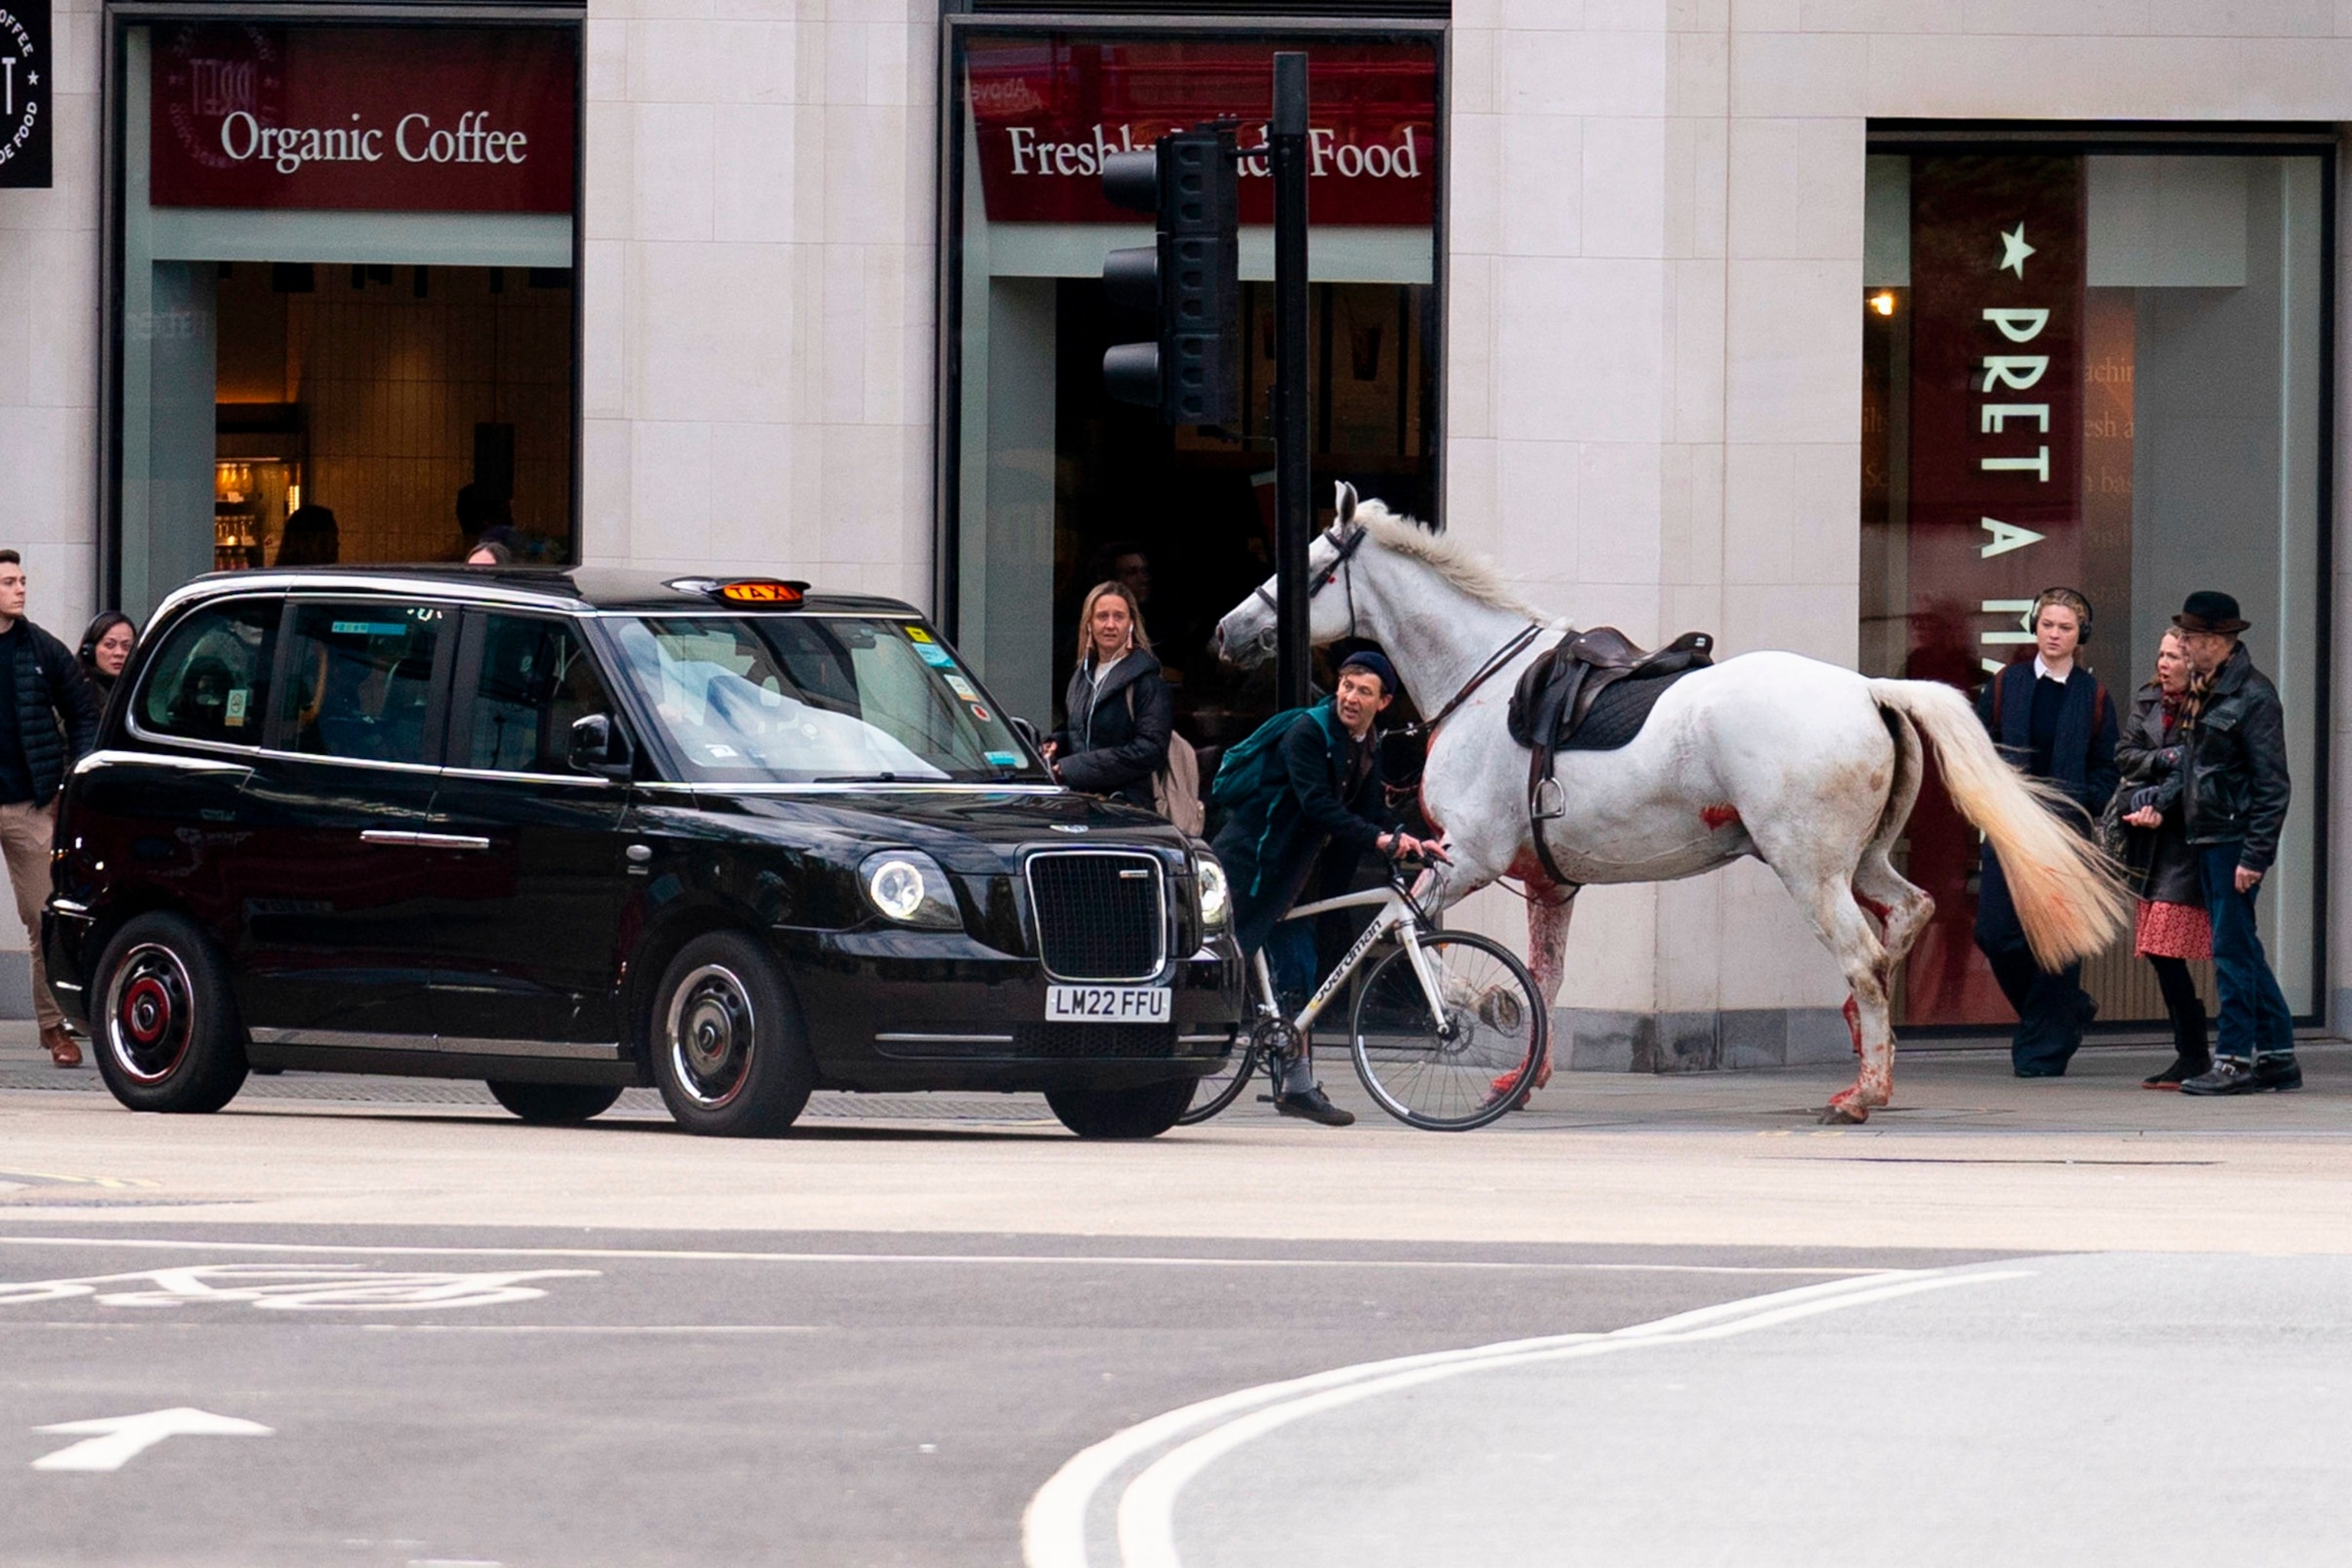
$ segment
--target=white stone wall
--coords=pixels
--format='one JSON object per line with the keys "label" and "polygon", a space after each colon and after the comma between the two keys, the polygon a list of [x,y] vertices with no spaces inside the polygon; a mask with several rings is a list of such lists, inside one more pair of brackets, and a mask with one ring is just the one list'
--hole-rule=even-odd
{"label": "white stone wall", "polygon": [[[1451,46],[1447,521],[1517,565],[1528,597],[1583,622],[1613,621],[1639,637],[1714,628],[1730,650],[1781,646],[1843,661],[1854,657],[1864,126],[1871,116],[2352,121],[2352,0],[1456,0]],[[829,584],[930,601],[937,11],[921,0],[592,0],[586,49],[584,547],[592,561],[789,570]],[[58,0],[58,189],[0,195],[0,540],[24,550],[35,578],[34,615],[62,633],[87,616],[95,576],[99,17],[94,0]],[[1689,883],[1588,893],[1573,935],[1570,1003],[1639,1013],[1835,1005],[1840,984],[1768,873],[1751,865]],[[2335,879],[2331,974],[2352,974],[2352,877]],[[2352,710],[2333,738],[2336,778],[2352,777]],[[2339,543],[2339,603],[2352,602],[2352,551]],[[2352,463],[2351,422],[2337,415],[2338,468]],[[2336,689],[2352,691],[2352,637],[2344,637]],[[2334,841],[2352,843],[2352,814],[2335,806]],[[1509,931],[1517,912],[1499,904],[1481,917]]]}
{"label": "white stone wall", "polygon": [[[54,183],[50,190],[0,190],[0,544],[20,551],[30,580],[29,616],[70,644],[94,612],[99,353],[99,92],[101,53],[97,0],[53,0]],[[0,921],[0,947],[25,945],[15,921]]]}
{"label": "white stone wall", "polygon": [[[2335,0],[1589,0],[1580,7],[1520,0],[1457,0],[1454,12],[1448,374],[1448,523],[1517,565],[1528,597],[1585,623],[1612,619],[1639,638],[1711,627],[1729,652],[1780,646],[1843,662],[1854,658],[1857,594],[1860,300],[1865,122],[1872,117],[2336,121],[2352,118],[2352,5]],[[1650,889],[1596,889],[1580,900],[1564,1004],[1643,1013],[1835,1005],[1843,987],[1771,878],[1752,864],[1720,876]],[[2331,973],[2352,967],[2352,879],[2336,879]],[[2340,716],[2333,743],[2336,778],[2352,760],[2352,721]],[[1508,930],[1517,912],[1491,906],[1482,921]],[[2343,844],[2352,816],[2337,804],[2332,837]],[[2338,464],[2349,458],[2339,397]]]}
{"label": "white stone wall", "polygon": [[591,0],[586,56],[584,555],[591,560],[666,568],[723,565],[791,572],[833,588],[886,593],[929,605],[931,580],[936,10],[916,0]]}

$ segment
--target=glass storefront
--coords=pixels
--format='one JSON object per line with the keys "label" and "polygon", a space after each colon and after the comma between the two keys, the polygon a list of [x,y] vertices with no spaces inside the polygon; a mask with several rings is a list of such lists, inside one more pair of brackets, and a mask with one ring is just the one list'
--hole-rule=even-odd
{"label": "glass storefront", "polygon": [[1163,426],[1152,411],[1110,401],[1100,380],[1105,348],[1150,335],[1150,318],[1109,308],[1098,279],[1108,250],[1150,242],[1150,225],[1101,199],[1099,157],[1218,115],[1236,117],[1243,147],[1261,142],[1276,48],[1307,48],[1312,108],[1310,360],[1315,494],[1328,498],[1337,479],[1424,519],[1436,514],[1441,33],[1433,28],[1320,35],[1020,29],[978,23],[950,28],[946,153],[942,542],[943,608],[960,645],[1013,711],[1043,721],[1054,712],[1075,657],[1076,605],[1092,584],[1117,576],[1134,588],[1176,694],[1179,729],[1207,748],[1237,739],[1272,709],[1271,670],[1244,677],[1221,667],[1206,647],[1217,618],[1271,573],[1273,505],[1271,182],[1263,158],[1241,165],[1244,357],[1240,430]]}
{"label": "glass storefront", "polygon": [[[2059,584],[2082,589],[2096,612],[2085,659],[2126,714],[2171,616],[2192,589],[2221,588],[2242,603],[2254,661],[2277,681],[2286,710],[2295,796],[2275,871],[2263,881],[2259,913],[2274,968],[2298,1015],[2319,1010],[2323,697],[2327,636],[2324,566],[2329,159],[2321,152],[1909,145],[1874,135],[1868,172],[1865,249],[1861,645],[1865,673],[1940,679],[1973,690],[1993,671],[2034,653],[2025,616],[2037,591]],[[2000,1025],[2011,1017],[1972,939],[1979,841],[1930,778],[1906,841],[1908,876],[1936,898],[1938,914],[1909,959],[1898,1017],[1907,1025]],[[2165,1016],[2152,977],[2126,940],[2085,966],[2084,982],[2108,1023]]]}
{"label": "glass storefront", "polygon": [[119,33],[118,264],[111,399],[116,432],[107,597],[138,618],[193,574],[269,564],[459,561],[485,537],[521,562],[571,559],[575,528],[577,320],[573,279],[580,30],[565,26],[300,26],[271,21],[126,26]]}

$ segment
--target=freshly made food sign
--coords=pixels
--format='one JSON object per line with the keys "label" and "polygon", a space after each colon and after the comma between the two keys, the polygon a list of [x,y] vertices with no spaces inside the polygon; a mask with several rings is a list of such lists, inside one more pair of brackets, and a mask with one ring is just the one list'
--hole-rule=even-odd
{"label": "freshly made food sign", "polygon": [[573,197],[577,49],[571,33],[543,29],[307,28],[204,24],[159,32],[154,49],[151,106],[151,202],[161,206],[450,211],[570,212]]}
{"label": "freshly made food sign", "polygon": [[[1262,144],[1271,88],[1271,58],[1282,41],[1100,44],[1048,39],[975,40],[967,47],[967,79],[987,214],[992,222],[1134,223],[1135,215],[1109,205],[1101,195],[1099,174],[1107,153],[1147,148],[1162,133],[1223,116],[1235,118],[1243,147]],[[1426,226],[1433,220],[1437,166],[1434,49],[1423,44],[1331,44],[1309,43],[1309,196],[1312,223],[1320,226]],[[1262,156],[1240,160],[1239,191],[1244,225],[1272,223],[1271,170]]]}

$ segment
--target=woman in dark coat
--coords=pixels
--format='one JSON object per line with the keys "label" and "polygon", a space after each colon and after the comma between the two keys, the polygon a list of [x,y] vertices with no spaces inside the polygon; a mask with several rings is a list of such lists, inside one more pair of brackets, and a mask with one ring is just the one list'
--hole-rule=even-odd
{"label": "woman in dark coat", "polygon": [[110,696],[136,643],[136,627],[129,616],[110,610],[96,616],[86,630],[76,656],[82,672],[98,692],[102,705]]}
{"label": "woman in dark coat", "polygon": [[1172,728],[1172,699],[1150,645],[1136,600],[1124,584],[1114,581],[1098,584],[1087,595],[1081,610],[1078,659],[1066,692],[1066,726],[1047,741],[1045,752],[1056,777],[1069,787],[1153,809],[1153,777],[1166,768]]}
{"label": "woman in dark coat", "polygon": [[[2053,586],[2038,596],[2033,605],[2034,658],[2008,666],[1988,683],[1979,700],[1979,717],[2005,757],[2025,773],[2053,786],[2074,807],[2086,834],[2107,805],[2116,787],[2117,717],[2104,684],[2076,663],[2076,649],[2089,637],[2092,616],[2087,599],[2073,589]],[[2062,1077],[2097,1007],[2080,984],[2080,962],[2054,973],[2043,971],[2031,952],[2010,897],[1999,859],[1989,844],[1983,849],[1981,884],[1975,936],[2019,1021],[2012,1041],[2012,1068],[2020,1078]]]}
{"label": "woman in dark coat", "polygon": [[2155,679],[2141,688],[2116,752],[2123,781],[2117,798],[2122,821],[2133,829],[2125,849],[2140,893],[2136,931],[2135,952],[2151,963],[2174,1027],[2176,1059],[2168,1068],[2143,1081],[2147,1089],[2177,1089],[2182,1081],[2208,1070],[2211,1064],[2206,1015],[2188,963],[2211,959],[2211,927],[2202,895],[2199,853],[2188,843],[2181,798],[2182,732],[2193,669],[2180,631],[2168,628],[2159,645]]}

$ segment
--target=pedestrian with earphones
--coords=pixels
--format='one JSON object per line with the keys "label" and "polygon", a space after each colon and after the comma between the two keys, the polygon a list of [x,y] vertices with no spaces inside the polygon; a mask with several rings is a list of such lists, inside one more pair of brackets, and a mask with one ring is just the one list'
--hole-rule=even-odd
{"label": "pedestrian with earphones", "polygon": [[[2004,757],[2029,776],[2051,784],[2062,799],[2061,809],[2087,835],[2116,789],[2118,723],[2114,703],[2103,682],[2078,663],[2079,649],[2090,639],[2093,614],[2089,601],[2075,589],[2053,586],[2035,597],[2031,618],[2036,654],[1999,671],[1979,694],[1979,716]],[[2098,1007],[2082,987],[2079,961],[2057,972],[2043,970],[2029,948],[1997,854],[1989,842],[1983,848],[1975,938],[2018,1019],[2011,1047],[2013,1071],[2020,1078],[2062,1077]]]}

